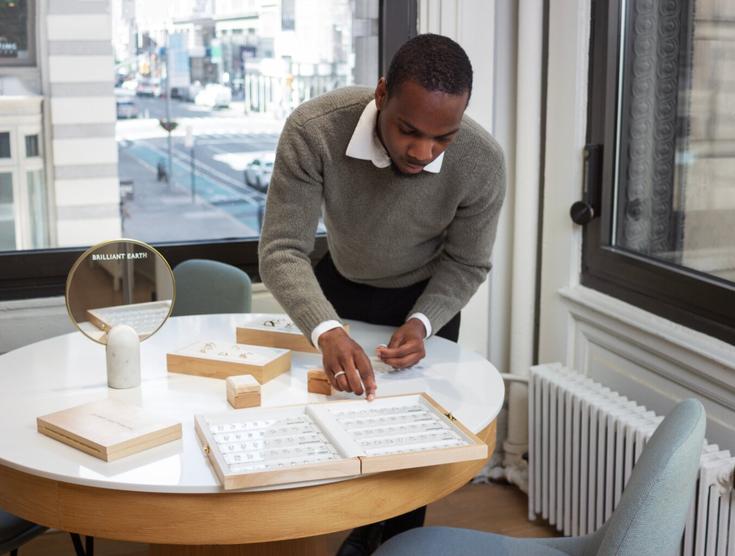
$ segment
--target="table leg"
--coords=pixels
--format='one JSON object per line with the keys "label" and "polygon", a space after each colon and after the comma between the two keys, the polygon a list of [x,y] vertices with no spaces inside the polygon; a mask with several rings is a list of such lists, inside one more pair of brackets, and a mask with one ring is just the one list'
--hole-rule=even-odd
{"label": "table leg", "polygon": [[150,556],[285,556],[326,556],[328,547],[327,536],[316,536],[300,539],[239,545],[206,545],[192,546],[150,544]]}

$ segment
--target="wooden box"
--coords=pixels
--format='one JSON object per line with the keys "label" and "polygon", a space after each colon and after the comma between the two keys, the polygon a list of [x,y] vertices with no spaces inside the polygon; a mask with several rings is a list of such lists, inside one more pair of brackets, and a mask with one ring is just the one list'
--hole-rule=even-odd
{"label": "wooden box", "polygon": [[307,389],[309,393],[323,394],[328,396],[332,394],[332,386],[323,369],[312,369],[307,371]]}
{"label": "wooden box", "polygon": [[262,385],[291,368],[291,352],[288,350],[251,345],[222,342],[207,342],[201,341],[173,353],[167,354],[167,367],[169,372],[198,375],[213,378],[225,379],[230,376],[250,374]]}
{"label": "wooden box", "polygon": [[106,399],[74,407],[37,418],[37,428],[40,433],[106,461],[112,461],[181,438],[181,424],[177,422],[157,420],[142,408],[110,399]]}
{"label": "wooden box", "polygon": [[[310,339],[303,335],[293,322],[288,319],[278,319],[274,320],[267,320],[260,324],[252,324],[236,328],[236,342],[241,343],[252,344],[312,353],[320,353],[319,349],[311,345]],[[349,331],[349,325],[344,325],[345,330]]]}
{"label": "wooden box", "polygon": [[261,390],[260,385],[256,379],[251,375],[238,375],[226,377],[227,398],[229,402],[235,409],[239,409],[259,406],[261,403]]}
{"label": "wooden box", "polygon": [[333,478],[488,458],[487,445],[454,418],[425,393],[375,399],[372,403],[365,400],[350,400],[274,408],[254,408],[219,414],[195,416],[195,426],[204,450],[225,490]]}

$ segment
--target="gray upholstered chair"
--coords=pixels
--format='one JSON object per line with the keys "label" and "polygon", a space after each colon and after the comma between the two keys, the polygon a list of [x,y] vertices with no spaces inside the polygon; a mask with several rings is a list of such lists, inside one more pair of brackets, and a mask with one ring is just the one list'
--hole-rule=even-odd
{"label": "gray upholstered chair", "polygon": [[197,259],[192,259],[183,262],[176,266],[174,270],[176,285],[176,297],[173,312],[173,316],[186,315],[230,313],[247,313],[251,311],[252,295],[252,285],[249,276],[243,271],[231,265],[216,261]]}
{"label": "gray upholstered chair", "polygon": [[0,554],[4,554],[8,552],[13,556],[17,556],[19,547],[46,531],[47,528],[22,519],[16,516],[0,510]]}
{"label": "gray upholstered chair", "polygon": [[694,488],[704,437],[706,418],[702,404],[695,400],[687,400],[678,404],[660,425],[648,443],[635,468],[618,506],[606,524],[595,533],[584,537],[541,539],[518,539],[472,530],[443,527],[429,527],[410,530],[391,539],[375,552],[375,556],[461,556],[465,555],[512,556],[572,555],[577,556],[664,556],[678,554],[687,514]]}

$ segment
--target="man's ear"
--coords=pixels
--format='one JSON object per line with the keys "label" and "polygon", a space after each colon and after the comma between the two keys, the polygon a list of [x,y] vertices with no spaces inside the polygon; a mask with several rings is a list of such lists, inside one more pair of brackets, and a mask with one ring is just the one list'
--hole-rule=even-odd
{"label": "man's ear", "polygon": [[381,77],[379,80],[375,90],[375,99],[376,105],[378,110],[382,110],[383,107],[387,98],[387,86],[385,78]]}

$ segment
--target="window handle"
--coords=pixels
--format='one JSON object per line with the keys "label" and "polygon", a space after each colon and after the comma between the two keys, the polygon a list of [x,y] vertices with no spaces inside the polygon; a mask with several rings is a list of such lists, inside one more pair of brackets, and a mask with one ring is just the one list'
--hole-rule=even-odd
{"label": "window handle", "polygon": [[579,225],[586,225],[600,215],[600,194],[602,170],[602,159],[603,147],[599,144],[587,144],[584,149],[584,199],[573,203],[570,209],[570,216],[573,222]]}
{"label": "window handle", "polygon": [[584,201],[575,201],[570,208],[570,217],[575,224],[581,225],[585,225],[598,216],[592,205]]}

